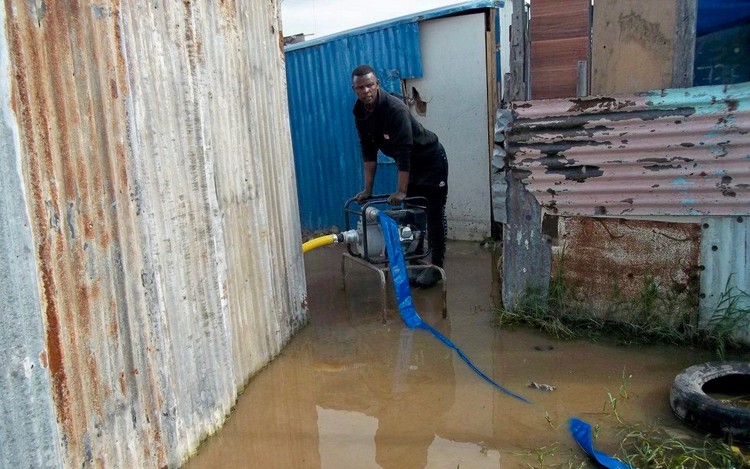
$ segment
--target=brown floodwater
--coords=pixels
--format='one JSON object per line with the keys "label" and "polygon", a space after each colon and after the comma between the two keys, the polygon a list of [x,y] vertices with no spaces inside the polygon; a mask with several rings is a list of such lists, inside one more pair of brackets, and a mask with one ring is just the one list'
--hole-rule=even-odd
{"label": "brown floodwater", "polygon": [[271,364],[249,382],[223,428],[205,441],[184,468],[192,469],[226,467],[292,468],[493,468],[540,467],[586,461],[566,428],[573,415],[599,427],[596,449],[612,455],[618,451],[623,423],[657,426],[675,435],[699,435],[671,414],[668,392],[676,374],[688,366],[716,359],[708,351],[662,346],[624,346],[615,344],[555,340],[540,332],[526,328],[500,329],[491,326],[493,299],[493,257],[477,243],[451,242],[447,254],[448,318],[443,320],[441,288],[413,289],[414,303],[421,317],[453,341],[483,371],[504,386],[532,401],[530,405],[500,392],[479,377],[449,349],[425,330],[410,330],[403,325],[390,294],[388,324],[382,324],[378,274],[358,266],[349,267],[346,291],[341,288],[341,246],[325,247],[305,254],[310,321]]}

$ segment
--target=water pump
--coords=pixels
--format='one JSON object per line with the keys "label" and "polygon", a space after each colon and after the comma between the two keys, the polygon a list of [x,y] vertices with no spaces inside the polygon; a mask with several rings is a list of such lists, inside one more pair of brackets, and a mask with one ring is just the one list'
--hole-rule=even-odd
{"label": "water pump", "polygon": [[406,260],[419,259],[427,256],[430,252],[427,234],[427,217],[426,200],[422,197],[411,197],[405,199],[400,207],[396,208],[387,204],[388,195],[378,195],[369,199],[363,204],[358,204],[355,197],[350,199],[345,203],[346,230],[338,235],[339,241],[347,243],[348,251],[350,255],[361,258],[372,264],[386,263],[388,259],[381,226],[378,220],[378,213],[382,211],[395,221],[398,227],[399,240]]}
{"label": "water pump", "polygon": [[[347,251],[341,255],[342,287],[346,289],[346,266],[349,261],[361,265],[376,272],[379,276],[383,310],[382,318],[385,324],[387,316],[386,273],[391,269],[387,244],[395,245],[401,248],[401,255],[396,255],[400,263],[411,260],[402,268],[409,272],[436,268],[442,280],[443,318],[447,317],[447,310],[445,273],[443,269],[421,260],[430,254],[427,231],[427,200],[423,197],[407,197],[397,208],[387,203],[388,195],[376,195],[361,204],[353,197],[345,203],[346,230],[340,233],[321,236],[305,242],[302,247],[303,254],[322,246],[338,243],[347,243]],[[382,231],[384,220],[388,220],[388,242]],[[398,232],[398,241],[395,241],[394,231]],[[381,214],[388,215],[381,218]]]}

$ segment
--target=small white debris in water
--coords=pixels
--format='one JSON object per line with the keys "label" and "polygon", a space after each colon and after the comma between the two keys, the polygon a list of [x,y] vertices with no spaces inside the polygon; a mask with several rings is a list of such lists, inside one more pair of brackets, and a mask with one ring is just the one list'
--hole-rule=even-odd
{"label": "small white debris in water", "polygon": [[546,384],[538,383],[531,381],[528,386],[528,387],[538,389],[544,391],[550,392],[555,390],[557,388],[554,386]]}
{"label": "small white debris in water", "polygon": [[418,366],[414,365],[412,365],[408,368],[411,370],[417,370],[418,368]]}

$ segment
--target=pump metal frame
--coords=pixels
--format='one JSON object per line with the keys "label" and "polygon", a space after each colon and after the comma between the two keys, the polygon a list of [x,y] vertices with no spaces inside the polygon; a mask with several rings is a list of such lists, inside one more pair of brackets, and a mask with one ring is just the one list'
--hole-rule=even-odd
{"label": "pump metal frame", "polygon": [[[371,258],[367,249],[367,234],[365,212],[368,207],[375,205],[382,205],[387,203],[388,194],[373,196],[356,210],[351,207],[357,198],[350,198],[345,205],[346,230],[351,229],[349,221],[350,214],[361,217],[363,229],[363,246],[364,252],[362,256],[356,254],[352,251],[351,246],[347,246],[347,252],[342,253],[341,267],[342,279],[342,289],[346,290],[346,284],[347,272],[346,268],[347,260],[379,273],[381,298],[383,307],[382,312],[382,323],[387,324],[388,302],[386,287],[386,272],[390,272],[388,257],[382,258]],[[405,256],[405,260],[418,260],[419,264],[406,265],[407,271],[415,269],[436,269],[441,277],[443,306],[442,311],[442,318],[447,319],[447,294],[446,275],[444,269],[433,264],[420,260],[430,254],[431,250],[427,249],[423,254],[409,257]],[[402,206],[423,208],[427,212],[426,200],[422,197],[405,198]],[[420,205],[415,202],[424,201],[424,205]]]}

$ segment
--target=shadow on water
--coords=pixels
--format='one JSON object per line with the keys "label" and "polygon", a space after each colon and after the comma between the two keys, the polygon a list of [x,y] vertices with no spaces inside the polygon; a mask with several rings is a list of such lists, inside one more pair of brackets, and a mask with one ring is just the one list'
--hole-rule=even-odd
{"label": "shadow on water", "polygon": [[[582,341],[558,341],[531,329],[502,330],[491,327],[493,270],[491,253],[475,243],[450,242],[445,266],[448,278],[448,320],[441,317],[442,300],[439,287],[413,291],[415,307],[423,319],[456,343],[479,368],[509,389],[532,400],[529,405],[501,393],[477,376],[450,350],[424,330],[408,330],[402,323],[389,292],[389,321],[382,325],[379,285],[375,272],[354,267],[349,271],[346,290],[341,290],[341,246],[316,249],[305,256],[310,323],[294,337],[279,357],[249,383],[222,429],[206,441],[185,467],[191,469],[220,467],[307,468],[510,468],[575,462],[574,468],[585,459],[566,430],[568,418],[576,416],[600,427],[596,448],[611,455],[619,451],[619,421],[654,424],[675,435],[695,434],[671,414],[668,391],[675,376],[687,366],[715,359],[709,352],[661,346],[627,347]],[[553,391],[529,387],[531,382],[555,387]],[[616,416],[607,393],[616,397]],[[627,398],[620,396],[624,386]]]}

